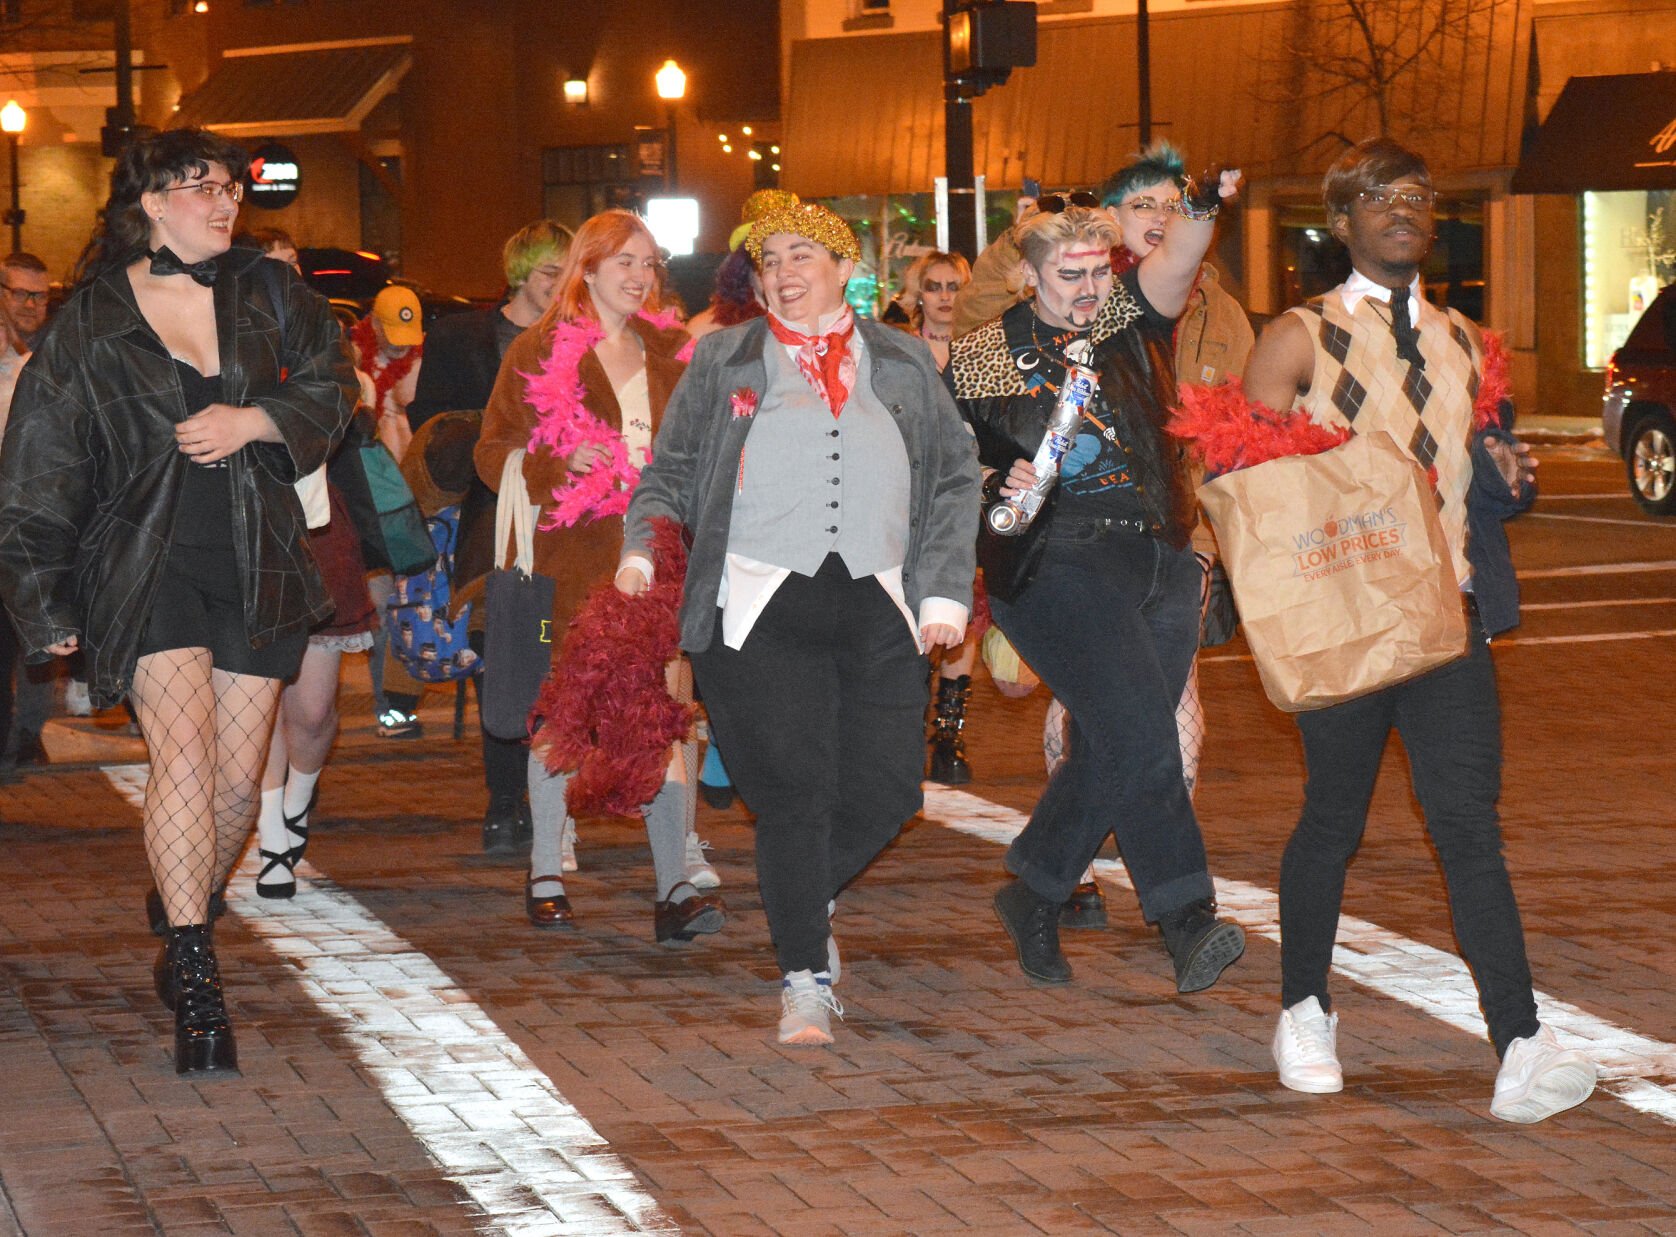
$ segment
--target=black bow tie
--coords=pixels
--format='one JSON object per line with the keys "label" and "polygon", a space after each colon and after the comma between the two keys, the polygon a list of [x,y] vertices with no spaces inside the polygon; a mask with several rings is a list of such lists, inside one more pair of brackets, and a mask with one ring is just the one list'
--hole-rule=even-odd
{"label": "black bow tie", "polygon": [[184,262],[166,246],[156,250],[146,250],[150,261],[150,273],[161,276],[181,274],[187,275],[200,285],[206,287],[212,287],[216,280],[218,269],[213,258],[190,264]]}
{"label": "black bow tie", "polygon": [[1396,342],[1398,358],[1418,368],[1425,368],[1425,360],[1418,347],[1418,332],[1410,313],[1410,289],[1406,286],[1392,290],[1390,301],[1392,313],[1392,327]]}

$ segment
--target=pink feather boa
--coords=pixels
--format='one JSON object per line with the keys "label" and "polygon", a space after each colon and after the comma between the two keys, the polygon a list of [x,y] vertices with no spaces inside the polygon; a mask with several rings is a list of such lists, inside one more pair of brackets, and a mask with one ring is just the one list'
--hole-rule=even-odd
{"label": "pink feather boa", "polygon": [[[538,415],[527,449],[532,453],[543,446],[563,460],[585,445],[611,448],[609,457],[599,460],[588,473],[569,473],[552,492],[553,504],[539,522],[543,532],[624,513],[640,472],[626,457],[621,433],[603,422],[586,408],[586,388],[580,377],[581,358],[604,338],[602,328],[591,318],[558,321],[554,329],[552,350],[537,374],[523,373],[526,400]],[[672,330],[681,325],[673,313],[654,314],[643,310],[636,316],[661,330]],[[690,346],[677,358],[684,361],[690,354]]]}
{"label": "pink feather boa", "polygon": [[566,630],[557,664],[543,686],[531,714],[532,727],[542,724],[533,746],[551,772],[571,771],[566,803],[573,815],[640,815],[662,785],[672,743],[687,736],[693,724],[694,706],[674,700],[666,687],[665,666],[679,654],[678,614],[686,569],[686,553],[681,531],[671,520],[655,521],[652,541],[655,583],[638,597],[623,596],[610,581],[595,586]]}

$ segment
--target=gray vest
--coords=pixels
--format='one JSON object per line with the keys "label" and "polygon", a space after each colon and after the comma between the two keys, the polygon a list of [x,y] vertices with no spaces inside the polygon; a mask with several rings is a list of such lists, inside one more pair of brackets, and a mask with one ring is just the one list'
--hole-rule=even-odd
{"label": "gray vest", "polygon": [[852,578],[860,579],[904,564],[909,528],[910,471],[905,444],[888,410],[877,399],[871,386],[869,358],[860,352],[856,385],[836,420],[778,340],[767,343],[767,389],[754,416],[740,462],[727,551],[812,577],[829,552],[839,552]]}

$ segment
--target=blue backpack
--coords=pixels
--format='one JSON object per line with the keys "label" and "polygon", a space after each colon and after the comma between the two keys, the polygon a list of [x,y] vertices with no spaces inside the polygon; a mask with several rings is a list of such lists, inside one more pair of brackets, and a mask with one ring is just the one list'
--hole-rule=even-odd
{"label": "blue backpack", "polygon": [[469,645],[469,629],[472,607],[469,602],[451,624],[448,619],[451,577],[458,537],[460,508],[457,504],[443,509],[424,520],[436,553],[435,561],[421,573],[395,576],[395,588],[384,615],[392,654],[412,677],[423,682],[439,683],[466,679],[483,669],[480,657]]}

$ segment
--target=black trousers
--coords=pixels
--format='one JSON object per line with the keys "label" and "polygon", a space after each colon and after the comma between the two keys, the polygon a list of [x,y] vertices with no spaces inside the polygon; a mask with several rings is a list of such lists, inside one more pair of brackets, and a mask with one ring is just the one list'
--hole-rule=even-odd
{"label": "black trousers", "polygon": [[1413,788],[1444,872],[1455,935],[1478,986],[1483,1012],[1499,1057],[1513,1040],[1535,1034],[1538,1024],[1520,917],[1505,864],[1497,810],[1501,780],[1500,710],[1493,665],[1486,637],[1475,617],[1470,625],[1468,656],[1407,682],[1343,704],[1298,714],[1308,775],[1303,813],[1283,855],[1280,885],[1283,1005],[1287,1008],[1312,995],[1329,1008],[1327,984],[1348,862],[1359,846],[1389,730],[1397,728],[1408,756]]}
{"label": "black trousers", "polygon": [[873,576],[852,580],[838,555],[829,555],[813,578],[792,574],[773,596],[738,651],[723,645],[719,609],[711,647],[692,656],[695,675],[735,786],[756,817],[756,858],[760,888],[781,972],[826,969],[827,903],[877,856],[921,806],[928,668],[899,610]]}
{"label": "black trousers", "polygon": [[1061,511],[1043,533],[1047,543],[1035,578],[1012,602],[991,598],[996,623],[1070,713],[1069,756],[1050,781],[1028,823],[1007,851],[1006,866],[1042,898],[1061,902],[1068,898],[1108,833],[1114,836],[1148,921],[1214,895],[1202,835],[1184,781],[1175,711],[1198,649],[1200,569],[1190,549],[1177,550],[1156,538],[1069,521]]}

